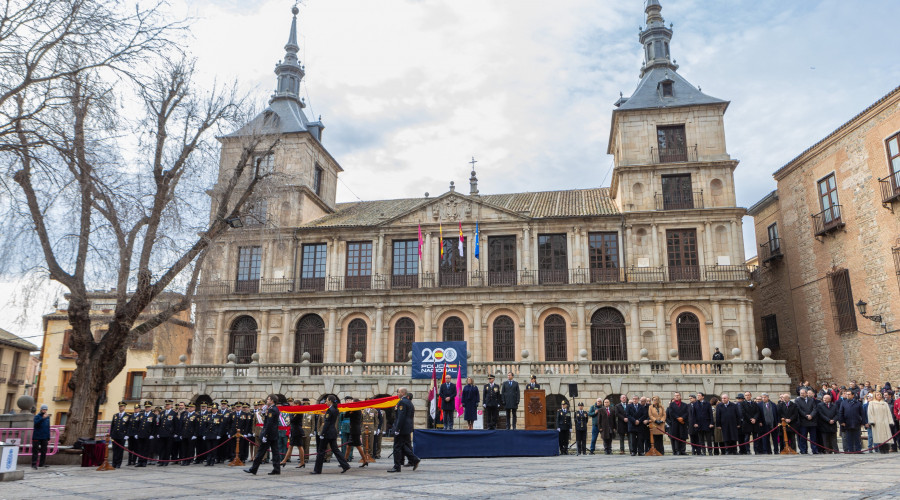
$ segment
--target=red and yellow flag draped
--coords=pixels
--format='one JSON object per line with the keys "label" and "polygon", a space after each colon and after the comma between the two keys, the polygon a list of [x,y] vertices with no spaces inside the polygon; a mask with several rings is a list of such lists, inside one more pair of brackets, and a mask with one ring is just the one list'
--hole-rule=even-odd
{"label": "red and yellow flag draped", "polygon": [[[356,402],[342,403],[338,405],[338,409],[343,412],[348,411],[360,410],[368,408],[384,409],[385,408],[393,408],[399,400],[399,396],[388,396],[390,397],[379,398]],[[295,414],[305,414],[309,413],[320,414],[324,414],[329,407],[329,404],[314,404],[316,405],[294,406],[280,406],[279,409],[282,413]]]}

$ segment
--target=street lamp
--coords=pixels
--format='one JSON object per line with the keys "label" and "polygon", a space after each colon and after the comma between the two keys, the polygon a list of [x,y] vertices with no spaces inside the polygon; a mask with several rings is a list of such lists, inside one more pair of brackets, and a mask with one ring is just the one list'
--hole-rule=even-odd
{"label": "street lamp", "polygon": [[879,323],[884,331],[882,334],[894,333],[900,331],[899,329],[888,331],[886,323],[883,320],[881,315],[867,315],[867,304],[868,303],[861,299],[855,304],[861,316],[874,322]]}
{"label": "street lamp", "polygon": [[240,218],[241,217],[235,216],[231,216],[233,217],[226,218],[225,221],[231,228],[233,228],[237,229],[243,227],[243,223]]}

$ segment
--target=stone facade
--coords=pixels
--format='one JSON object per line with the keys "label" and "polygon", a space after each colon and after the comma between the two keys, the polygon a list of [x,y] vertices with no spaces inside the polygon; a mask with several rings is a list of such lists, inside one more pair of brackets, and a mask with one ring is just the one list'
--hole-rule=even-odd
{"label": "stone facade", "polygon": [[[757,329],[765,340],[766,326],[762,318],[775,316],[780,347],[771,344],[776,357],[788,360],[788,371],[794,380],[833,381],[843,384],[851,379],[870,380],[873,384],[897,380],[900,375],[900,338],[896,333],[876,336],[884,331],[881,326],[859,315],[855,303],[861,299],[868,303],[868,315],[881,315],[889,330],[900,327],[900,219],[895,212],[898,208],[898,175],[892,175],[887,142],[900,131],[900,91],[894,90],[776,172],[777,190],[752,207],[757,238],[761,245],[760,285],[754,293]],[[828,189],[829,175],[834,177],[835,209],[823,204],[821,189]],[[773,244],[769,234],[771,224],[777,224],[779,243]],[[849,287],[842,286],[841,276],[848,276]],[[900,161],[894,171],[900,171]]]}
{"label": "stone facade", "polygon": [[34,377],[37,368],[32,359],[31,352],[39,350],[36,345],[0,328],[0,395],[2,399],[0,408],[5,414],[17,410],[16,403],[19,396],[29,394],[34,383]]}

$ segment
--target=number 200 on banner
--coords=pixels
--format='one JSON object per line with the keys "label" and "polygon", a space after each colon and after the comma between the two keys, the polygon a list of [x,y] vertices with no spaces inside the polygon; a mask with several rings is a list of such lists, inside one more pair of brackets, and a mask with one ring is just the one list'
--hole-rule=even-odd
{"label": "number 200 on banner", "polygon": [[466,357],[467,359],[466,342],[462,341],[455,341],[451,342],[414,342],[412,348],[412,372],[413,378],[432,378],[432,370],[437,371],[438,377],[442,376],[446,364],[447,376],[456,379],[458,370],[462,370],[461,377],[465,378],[467,371]]}

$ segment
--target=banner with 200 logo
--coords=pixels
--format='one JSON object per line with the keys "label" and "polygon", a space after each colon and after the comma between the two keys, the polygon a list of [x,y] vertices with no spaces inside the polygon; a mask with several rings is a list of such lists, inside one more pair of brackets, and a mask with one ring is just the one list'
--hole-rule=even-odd
{"label": "banner with 200 logo", "polygon": [[437,378],[440,379],[446,364],[447,378],[455,381],[457,377],[457,371],[461,369],[461,376],[464,380],[467,375],[467,350],[465,341],[453,341],[449,342],[413,342],[412,347],[412,379],[431,379],[433,370],[437,372]]}

